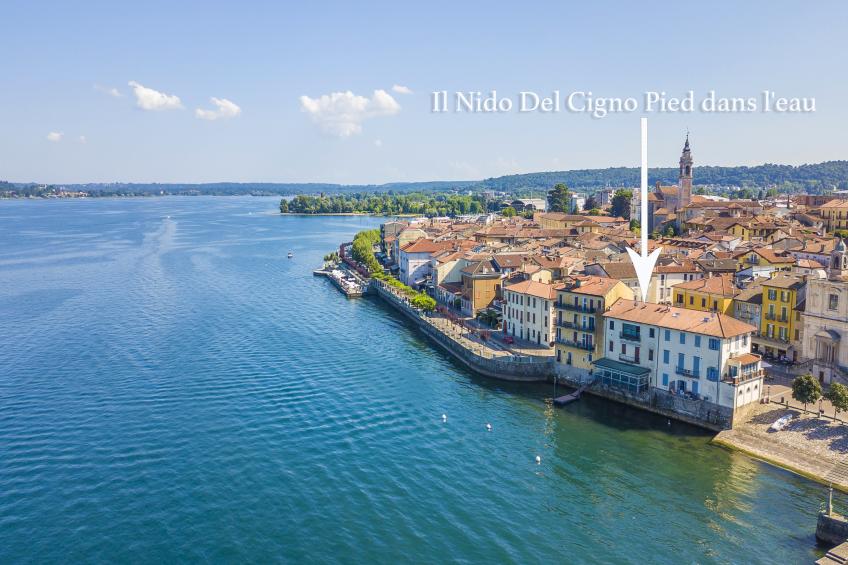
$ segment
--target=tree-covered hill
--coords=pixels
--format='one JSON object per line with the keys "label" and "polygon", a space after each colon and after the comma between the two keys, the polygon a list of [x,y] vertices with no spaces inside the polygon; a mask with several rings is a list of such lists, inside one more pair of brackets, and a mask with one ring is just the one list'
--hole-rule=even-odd
{"label": "tree-covered hill", "polygon": [[[705,166],[694,168],[694,185],[732,186],[764,188],[774,186],[817,192],[836,189],[848,189],[848,161],[831,161],[817,164],[807,164],[798,166],[770,164],[750,167],[743,166],[733,167]],[[567,171],[534,173],[503,176],[482,181],[482,185],[485,189],[509,192],[518,192],[524,190],[546,190],[558,183],[564,183],[572,189],[593,189],[608,186],[637,186],[639,182],[639,168],[618,167],[603,169],[587,169]],[[655,168],[649,170],[649,184],[659,181],[665,184],[675,183],[678,175],[677,168]]]}
{"label": "tree-covered hill", "polygon": [[[268,195],[382,193],[396,194],[414,192],[492,190],[516,194],[548,190],[557,183],[563,183],[573,190],[592,191],[606,186],[619,187],[633,187],[639,184],[639,168],[617,167],[616,168],[542,172],[510,175],[476,181],[447,181],[399,182],[376,185],[349,185],[322,183],[216,183],[194,184],[170,183],[107,183],[44,185],[0,182],[0,196],[46,196],[59,187],[72,191],[83,191],[95,196],[151,196],[163,194],[191,195],[196,194],[223,195],[237,195],[241,194]],[[848,160],[794,166],[773,164],[733,167],[705,166],[695,167],[693,183],[697,186],[714,186],[757,188],[777,187],[781,192],[798,192],[821,193],[836,189],[848,189]],[[656,168],[649,171],[650,184],[658,181],[668,184],[676,182],[678,172],[676,168]]]}

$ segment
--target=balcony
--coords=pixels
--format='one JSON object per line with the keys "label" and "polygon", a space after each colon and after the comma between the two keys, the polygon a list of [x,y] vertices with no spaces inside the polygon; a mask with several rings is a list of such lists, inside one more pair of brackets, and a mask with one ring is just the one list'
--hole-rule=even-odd
{"label": "balcony", "polygon": [[594,333],[596,325],[592,324],[588,324],[586,325],[578,323],[574,323],[573,321],[559,320],[555,320],[555,325],[562,328],[573,329],[580,331]]}
{"label": "balcony", "polygon": [[594,344],[590,343],[578,342],[561,338],[556,338],[555,341],[558,344],[583,350],[588,351],[594,351]]}
{"label": "balcony", "polygon": [[641,342],[641,337],[639,333],[625,332],[620,332],[619,335],[620,339],[635,342]]}
{"label": "balcony", "polygon": [[555,304],[556,308],[564,310],[572,311],[576,312],[594,314],[598,308],[588,306],[576,305],[572,303],[556,302]]}
{"label": "balcony", "polygon": [[625,354],[619,354],[618,358],[621,361],[628,363],[638,364],[640,360],[640,356]]}
{"label": "balcony", "polygon": [[765,369],[758,369],[756,370],[743,372],[731,377],[727,372],[723,377],[721,381],[737,385],[757,378],[765,377]]}
{"label": "balcony", "polygon": [[693,370],[687,369],[683,367],[676,367],[675,370],[676,374],[692,378],[699,379],[700,377],[698,372]]}

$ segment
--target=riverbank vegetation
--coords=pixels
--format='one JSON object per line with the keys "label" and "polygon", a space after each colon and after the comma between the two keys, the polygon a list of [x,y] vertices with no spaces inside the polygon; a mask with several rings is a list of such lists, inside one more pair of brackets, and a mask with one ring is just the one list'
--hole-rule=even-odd
{"label": "riverbank vegetation", "polygon": [[353,259],[367,268],[371,274],[382,272],[382,267],[376,258],[373,249],[380,241],[380,229],[372,229],[358,232],[353,239],[351,254]]}
{"label": "riverbank vegetation", "polygon": [[418,192],[409,194],[375,193],[362,193],[339,195],[321,195],[315,196],[299,195],[290,200],[283,199],[280,204],[281,213],[318,214],[363,213],[381,215],[403,215],[407,214],[431,217],[438,216],[451,216],[482,213],[486,211],[486,203],[482,196],[477,196],[437,193],[425,193]]}

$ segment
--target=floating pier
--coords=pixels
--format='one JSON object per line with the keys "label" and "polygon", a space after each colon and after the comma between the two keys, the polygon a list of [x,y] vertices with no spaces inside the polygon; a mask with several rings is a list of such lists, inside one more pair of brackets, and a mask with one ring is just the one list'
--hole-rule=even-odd
{"label": "floating pier", "polygon": [[556,406],[564,406],[576,401],[581,397],[582,393],[592,385],[594,381],[584,384],[574,392],[561,396],[555,398],[553,401]]}

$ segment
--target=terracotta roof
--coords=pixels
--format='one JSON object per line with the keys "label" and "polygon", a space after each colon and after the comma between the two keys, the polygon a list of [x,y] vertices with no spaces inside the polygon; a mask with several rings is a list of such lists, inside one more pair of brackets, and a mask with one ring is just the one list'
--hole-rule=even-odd
{"label": "terracotta roof", "polygon": [[804,286],[806,282],[802,276],[786,274],[780,274],[762,282],[762,286],[767,287],[771,287],[785,289],[791,289],[796,290]]}
{"label": "terracotta roof", "polygon": [[723,338],[728,338],[754,332],[758,328],[721,313],[708,313],[669,306],[640,302],[632,300],[619,299],[603,316],[626,321],[640,323],[681,331]]}
{"label": "terracotta roof", "polygon": [[745,353],[729,359],[727,360],[731,362],[736,362],[740,364],[745,365],[754,363],[758,362],[762,359],[759,355],[751,353]]}
{"label": "terracotta roof", "polygon": [[453,247],[453,243],[448,241],[442,242],[435,242],[431,240],[422,238],[409,243],[400,248],[406,253],[432,253],[444,250]]}
{"label": "terracotta roof", "polygon": [[737,302],[745,302],[753,304],[762,304],[762,285],[758,283],[756,284],[752,284],[747,288],[741,291],[734,299]]}
{"label": "terracotta roof", "polygon": [[634,268],[632,262],[628,261],[626,262],[621,262],[599,263],[598,264],[603,271],[607,274],[609,278],[616,279],[631,279],[636,278],[636,273]]}
{"label": "terracotta roof", "polygon": [[811,259],[799,259],[797,262],[797,266],[801,268],[814,269],[821,269],[825,267],[819,262],[815,260]]}
{"label": "terracotta roof", "polygon": [[721,274],[719,275],[681,283],[674,285],[672,288],[676,290],[682,289],[696,291],[714,295],[719,295],[725,297],[733,297],[738,293],[738,289],[735,287],[732,274]]}
{"label": "terracotta roof", "polygon": [[550,300],[554,300],[556,296],[556,285],[542,283],[531,280],[527,280],[508,286],[504,287],[504,291],[510,291],[518,293],[537,297]]}
{"label": "terracotta roof", "polygon": [[581,294],[596,296],[604,296],[620,281],[616,279],[588,275],[586,276],[578,276],[573,278],[573,284],[566,283],[558,285],[558,290],[577,294]]}
{"label": "terracotta roof", "polygon": [[515,268],[520,267],[524,260],[525,255],[518,253],[504,253],[500,254],[496,254],[493,258],[499,267],[504,268]]}
{"label": "terracotta roof", "polygon": [[848,208],[848,200],[835,199],[828,202],[820,206],[820,208]]}

